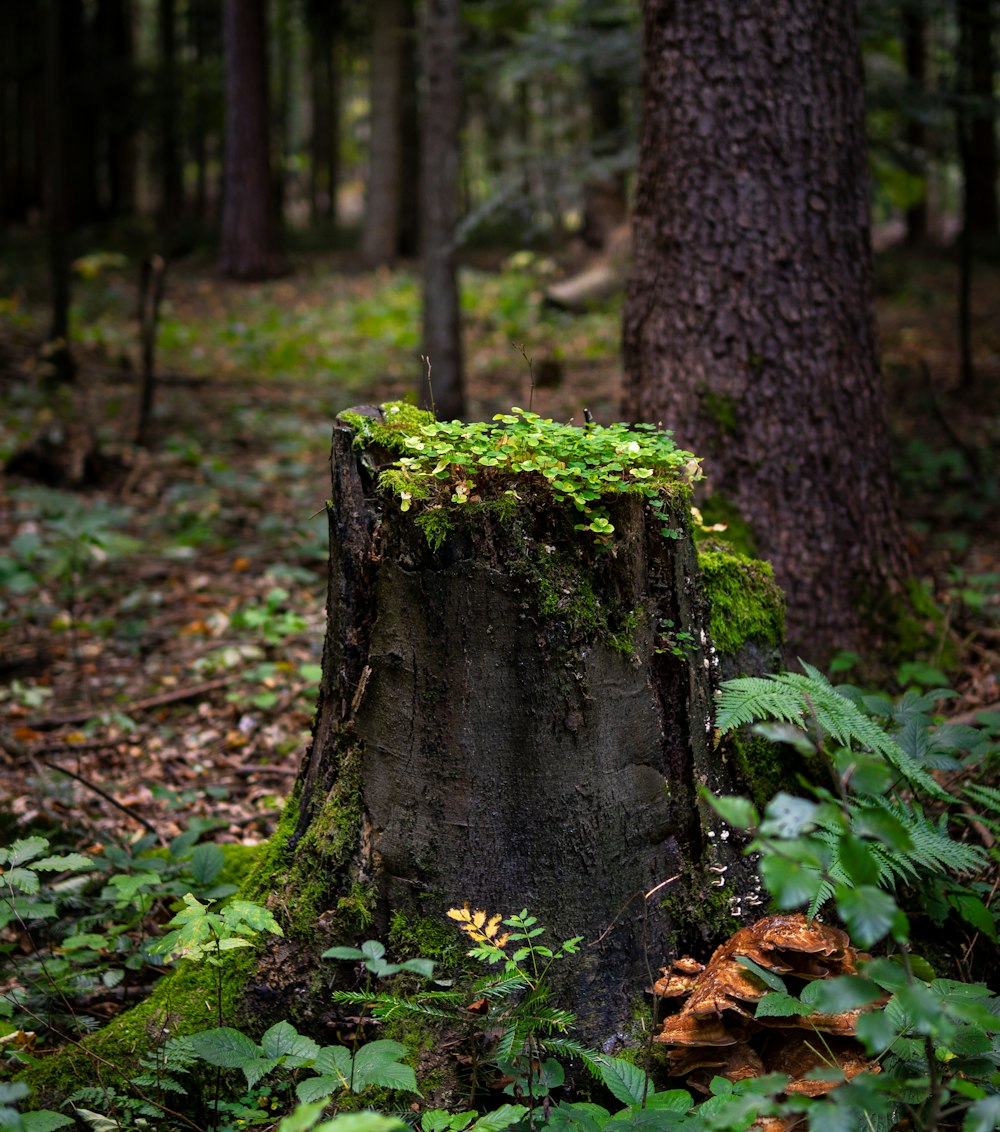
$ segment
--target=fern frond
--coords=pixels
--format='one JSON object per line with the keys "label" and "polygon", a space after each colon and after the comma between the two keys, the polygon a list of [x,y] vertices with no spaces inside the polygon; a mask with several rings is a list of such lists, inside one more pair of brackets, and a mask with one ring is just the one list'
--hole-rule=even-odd
{"label": "fern frond", "polygon": [[605,1056],[597,1051],[583,1045],[574,1039],[550,1036],[545,1038],[544,1045],[547,1052],[558,1056],[578,1059],[592,1075],[598,1079],[602,1079],[602,1068],[601,1059]]}
{"label": "fern frond", "polygon": [[844,696],[815,668],[804,663],[805,674],[786,672],[765,677],[744,677],[728,681],[722,685],[715,724],[722,733],[730,732],[742,725],[764,719],[775,719],[803,726],[811,719],[838,744],[845,747],[858,746],[884,758],[900,775],[932,796],[945,799],[950,796],[918,764],[889,733],[861,711],[851,700]]}
{"label": "fern frond", "polygon": [[427,992],[416,998],[405,998],[385,992],[375,994],[362,992],[346,991],[336,991],[331,994],[331,1000],[339,1005],[358,1006],[368,1008],[376,1018],[386,1021],[400,1014],[404,1014],[443,1018],[452,1018],[460,997],[453,992]]}

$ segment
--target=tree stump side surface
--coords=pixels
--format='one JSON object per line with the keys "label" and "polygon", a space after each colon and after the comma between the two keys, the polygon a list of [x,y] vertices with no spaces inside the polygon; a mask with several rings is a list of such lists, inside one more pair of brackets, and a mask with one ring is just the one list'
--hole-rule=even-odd
{"label": "tree stump side surface", "polygon": [[[602,550],[556,505],[530,507],[506,524],[486,514],[464,516],[436,553],[397,502],[377,495],[375,477],[352,446],[353,430],[337,426],[333,437],[330,580],[323,680],[312,749],[300,777],[298,838],[304,834],[338,777],[344,744],[360,752],[361,827],[347,883],[361,879],[378,885],[378,927],[385,932],[392,916],[435,917],[462,903],[507,915],[526,908],[550,929],[546,944],[583,935],[583,956],[565,963],[557,1002],[576,1012],[582,1036],[603,1039],[627,1028],[633,998],[667,957],[674,927],[661,899],[703,867],[718,843],[705,841],[710,820],[699,808],[695,787],[727,788],[726,775],[711,748],[712,664],[692,541],[664,539],[638,499],[624,496],[609,509],[616,529],[613,545]],[[566,586],[566,615],[539,612],[538,567],[552,553],[577,563],[579,584],[597,593],[608,620],[607,632],[587,634],[572,623],[573,585]],[[692,634],[693,648],[666,647],[665,622]],[[678,504],[677,524],[687,531],[685,504]]]}

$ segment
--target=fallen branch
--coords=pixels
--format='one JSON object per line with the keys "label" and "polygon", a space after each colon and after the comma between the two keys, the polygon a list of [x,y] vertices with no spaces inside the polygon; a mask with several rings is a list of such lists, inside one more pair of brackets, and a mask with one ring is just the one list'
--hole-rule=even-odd
{"label": "fallen branch", "polygon": [[90,781],[73,771],[47,760],[42,760],[42,765],[51,770],[65,775],[78,782],[127,815],[156,837],[161,847],[166,847],[167,841],[152,823],[115,798],[101,787]]}

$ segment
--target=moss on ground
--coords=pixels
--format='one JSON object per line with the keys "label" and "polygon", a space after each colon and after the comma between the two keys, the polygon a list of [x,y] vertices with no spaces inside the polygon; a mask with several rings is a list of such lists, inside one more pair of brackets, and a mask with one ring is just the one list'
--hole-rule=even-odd
{"label": "moss on ground", "polygon": [[784,595],[775,581],[770,563],[743,555],[721,543],[703,544],[698,556],[705,593],[711,605],[710,632],[717,651],[733,655],[747,642],[779,647],[784,641]]}

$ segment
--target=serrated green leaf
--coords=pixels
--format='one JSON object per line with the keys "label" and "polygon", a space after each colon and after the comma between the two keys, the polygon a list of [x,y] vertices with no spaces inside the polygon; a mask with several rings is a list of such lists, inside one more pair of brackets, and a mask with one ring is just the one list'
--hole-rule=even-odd
{"label": "serrated green leaf", "polygon": [[207,842],[196,846],[192,853],[189,865],[191,876],[200,889],[204,889],[211,885],[223,868],[225,863],[225,857],[221,847],[213,842]]}
{"label": "serrated green leaf", "polygon": [[962,1126],[962,1132],[994,1132],[1000,1125],[1000,1095],[994,1094],[982,1098],[974,1102],[967,1111]]}
{"label": "serrated green leaf", "polygon": [[197,1056],[211,1065],[226,1068],[240,1068],[260,1057],[260,1049],[251,1039],[240,1031],[229,1027],[220,1027],[191,1035],[189,1041]]}
{"label": "serrated green leaf", "polygon": [[254,932],[267,932],[280,936],[285,934],[273,915],[269,910],[254,902],[236,899],[230,902],[222,909],[221,916],[224,923],[234,932],[248,927]]}
{"label": "serrated green leaf", "polygon": [[651,1095],[656,1092],[652,1082],[647,1082],[647,1074],[639,1067],[621,1058],[602,1057],[594,1058],[596,1067],[605,1086],[620,1103],[626,1105],[639,1104],[645,1095]]}
{"label": "serrated green leaf", "polygon": [[414,1069],[398,1060],[409,1052],[406,1046],[396,1041],[382,1039],[364,1044],[354,1056],[352,1091],[358,1093],[372,1085],[393,1089],[399,1089],[419,1094]]}
{"label": "serrated green leaf", "polygon": [[36,872],[22,867],[11,867],[0,876],[0,882],[14,891],[29,896],[37,894],[40,888],[40,882]]}
{"label": "serrated green leaf", "polygon": [[839,837],[837,844],[837,861],[847,878],[856,886],[877,886],[880,878],[880,869],[871,847],[858,837],[846,832]]}
{"label": "serrated green leaf", "polygon": [[306,1078],[298,1082],[295,1089],[297,1098],[303,1103],[324,1102],[331,1096],[344,1090],[346,1085],[338,1076],[321,1075]]}
{"label": "serrated green leaf", "polygon": [[37,836],[16,840],[8,847],[0,849],[0,863],[12,868],[27,863],[48,849],[50,843],[46,838]]}
{"label": "serrated green leaf", "polygon": [[869,980],[857,975],[844,975],[829,979],[818,980],[808,984],[802,989],[801,1000],[822,1014],[837,1014],[866,1006],[880,1000],[884,994],[881,988]]}
{"label": "serrated green leaf", "polygon": [[780,791],[767,805],[759,829],[760,834],[774,836],[785,839],[795,838],[812,828],[817,809],[816,803]]}
{"label": "serrated green leaf", "polygon": [[289,1066],[294,1067],[300,1066],[306,1061],[310,1061],[316,1058],[320,1051],[319,1045],[309,1037],[299,1034],[287,1020],[283,1020],[270,1027],[262,1036],[260,1044],[264,1057],[285,1058]]}
{"label": "serrated green leaf", "polygon": [[49,871],[75,871],[93,866],[94,862],[90,857],[77,853],[64,854],[46,857],[32,863],[32,868],[36,870]]}
{"label": "serrated green leaf", "polygon": [[47,1109],[28,1111],[20,1114],[20,1120],[22,1132],[54,1132],[54,1130],[74,1123],[73,1118],[64,1114]]}
{"label": "serrated green leaf", "polygon": [[863,947],[869,947],[886,936],[896,923],[899,912],[895,901],[891,895],[871,885],[864,885],[854,888],[844,885],[837,885],[835,892],[838,910],[845,923],[852,938]]}
{"label": "serrated green leaf", "polygon": [[736,959],[738,964],[750,972],[773,991],[782,994],[786,991],[785,983],[778,975],[768,970],[746,956],[738,955]]}
{"label": "serrated green leaf", "polygon": [[756,1018],[771,1017],[786,1017],[803,1016],[812,1013],[812,1008],[806,1005],[787,993],[772,992],[767,994],[758,1002],[755,1014]]}
{"label": "serrated green leaf", "polygon": [[480,1117],[467,1132],[500,1132],[518,1123],[527,1114],[528,1110],[525,1106],[516,1104],[504,1104],[492,1112]]}

